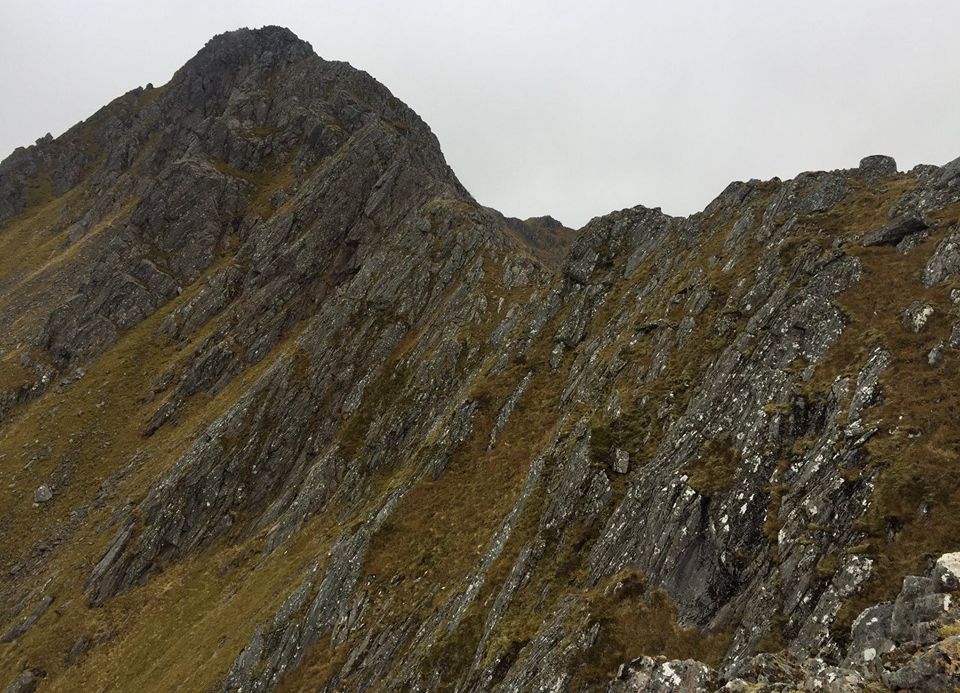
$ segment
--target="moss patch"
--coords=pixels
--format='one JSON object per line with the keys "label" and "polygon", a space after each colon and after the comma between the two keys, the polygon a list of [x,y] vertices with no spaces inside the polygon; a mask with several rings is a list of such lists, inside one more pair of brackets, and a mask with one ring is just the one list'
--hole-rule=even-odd
{"label": "moss patch", "polygon": [[732,488],[738,463],[738,457],[727,433],[719,438],[708,441],[704,446],[700,455],[694,463],[684,469],[689,476],[687,484],[701,495],[711,497],[722,493]]}

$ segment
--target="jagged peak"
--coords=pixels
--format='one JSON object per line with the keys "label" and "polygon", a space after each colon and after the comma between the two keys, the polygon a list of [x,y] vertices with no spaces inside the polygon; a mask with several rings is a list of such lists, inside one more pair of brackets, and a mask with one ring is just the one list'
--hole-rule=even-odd
{"label": "jagged peak", "polygon": [[189,60],[177,71],[172,83],[192,82],[200,78],[205,86],[215,82],[230,83],[234,77],[252,66],[266,73],[310,57],[318,58],[311,45],[286,28],[277,26],[267,26],[257,29],[243,28],[218,34],[212,38]]}
{"label": "jagged peak", "polygon": [[208,54],[226,58],[254,58],[266,52],[299,54],[303,55],[314,53],[310,43],[300,38],[289,28],[273,25],[268,25],[263,27],[251,29],[245,27],[215,35],[205,45],[196,57]]}

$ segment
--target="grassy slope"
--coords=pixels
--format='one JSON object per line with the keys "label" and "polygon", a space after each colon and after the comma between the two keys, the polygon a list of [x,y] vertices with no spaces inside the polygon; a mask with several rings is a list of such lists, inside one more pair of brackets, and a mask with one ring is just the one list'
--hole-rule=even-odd
{"label": "grassy slope", "polygon": [[[336,528],[335,517],[318,516],[280,553],[262,562],[259,535],[175,564],[150,582],[91,611],[82,598],[83,582],[113,535],[108,502],[70,529],[71,551],[56,552],[51,567],[58,575],[46,591],[60,596],[35,629],[12,645],[0,646],[0,673],[8,680],[25,665],[44,667],[54,690],[207,688],[227,669],[255,623],[267,620],[285,594],[276,587],[294,585],[316,556],[323,556]],[[907,256],[891,248],[847,248],[862,258],[867,272],[862,283],[840,299],[851,324],[818,370],[813,387],[826,388],[833,378],[861,361],[872,342],[882,342],[895,356],[883,379],[884,402],[870,416],[892,422],[868,444],[873,466],[879,471],[875,500],[863,524],[871,539],[863,549],[878,557],[877,569],[862,596],[845,613],[848,620],[863,606],[894,594],[903,575],[918,571],[926,558],[954,548],[960,522],[950,509],[960,505],[960,484],[956,479],[958,392],[942,385],[957,379],[957,362],[949,357],[935,370],[926,363],[927,351],[948,335],[956,310],[947,299],[948,287],[922,288],[919,271],[940,237],[939,233]],[[22,409],[0,431],[0,507],[12,509],[0,530],[0,556],[21,555],[20,536],[45,536],[67,521],[67,510],[89,503],[120,468],[140,450],[147,460],[112,487],[110,498],[139,501],[148,485],[189,445],[196,431],[231,404],[293,342],[289,341],[213,399],[198,395],[177,422],[146,440],[139,434],[154,405],[141,403],[156,376],[181,354],[156,331],[163,317],[192,294],[188,291],[135,329],[88,369],[87,376],[61,393],[52,391]],[[557,429],[560,380],[546,365],[546,343],[474,392],[483,405],[471,439],[439,480],[422,483],[408,494],[375,540],[365,569],[371,589],[383,588],[394,574],[406,574],[390,606],[376,616],[389,624],[438,603],[429,585],[456,584],[469,571],[524,483],[533,451]],[[589,682],[610,674],[619,662],[646,652],[716,660],[726,641],[723,632],[706,639],[676,626],[673,608],[661,593],[647,591],[640,576],[624,575],[590,590],[576,585],[578,560],[593,537],[586,527],[549,560],[537,583],[518,593],[516,605],[493,634],[499,644],[519,646],[531,638],[542,621],[542,606],[569,589],[582,589],[604,628],[582,676]],[[451,668],[467,663],[479,638],[483,604],[489,604],[523,546],[534,537],[543,489],[529,501],[518,525],[451,643],[434,657]],[[892,201],[912,182],[904,178],[883,196],[860,190],[834,212],[808,220],[804,239],[828,247],[839,235],[881,224]],[[62,239],[22,238],[42,227],[35,215],[6,224],[0,238],[11,249],[0,275],[19,270],[25,277],[49,263]],[[681,389],[718,345],[709,341],[708,327],[717,316],[708,312],[691,341],[700,349],[671,356],[664,377],[629,394],[631,400]],[[321,640],[303,667],[284,683],[292,689],[318,684],[344,653]],[[528,369],[535,375],[492,455],[484,449],[499,406]],[[645,413],[626,411],[634,426],[607,432],[606,449],[626,435],[653,447],[662,433]],[[933,319],[919,335],[908,334],[899,324],[899,312],[913,299],[925,299],[937,308]],[[34,509],[30,494],[67,459],[71,483],[52,502]],[[79,635],[106,640],[63,679],[64,655]],[[714,311],[740,270],[748,271],[756,250],[747,249],[732,273],[711,276],[721,296],[708,311]],[[728,229],[720,227],[694,256],[697,262],[717,253]],[[720,446],[718,470],[700,470],[711,489],[730,473]],[[603,306],[591,329],[595,331],[617,315],[616,295]],[[14,358],[1,361],[0,376],[13,382],[22,377]],[[40,204],[31,214],[57,216],[63,198]],[[957,221],[960,210],[946,210],[944,221]],[[640,345],[635,352],[637,363],[647,360]],[[923,501],[929,504],[928,514],[917,513]],[[891,525],[900,531],[888,542]]]}

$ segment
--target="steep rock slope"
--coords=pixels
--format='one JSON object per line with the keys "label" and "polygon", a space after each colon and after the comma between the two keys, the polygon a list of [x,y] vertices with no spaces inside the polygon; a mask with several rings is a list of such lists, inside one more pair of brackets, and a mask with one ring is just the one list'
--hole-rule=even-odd
{"label": "steep rock slope", "polygon": [[911,652],[902,629],[864,634],[858,612],[885,599],[941,601],[956,585],[900,593],[905,575],[923,573],[957,542],[957,351],[960,346],[960,165],[926,166],[901,174],[887,157],[869,157],[856,169],[732,184],[701,213],[682,220],[642,206],[596,218],[575,235],[549,218],[515,221],[476,204],[451,173],[428,126],[372,78],[344,64],[324,61],[286,29],[267,28],[218,35],[164,87],[131,91],[62,136],[14,153],[0,165],[0,469],[0,552],[6,577],[0,592],[0,668],[14,684],[62,690],[569,689],[687,685],[676,664],[641,657],[693,658],[694,685],[718,688],[726,679],[789,684],[826,675],[848,681],[917,682],[926,646],[944,648],[955,613],[948,607]]}

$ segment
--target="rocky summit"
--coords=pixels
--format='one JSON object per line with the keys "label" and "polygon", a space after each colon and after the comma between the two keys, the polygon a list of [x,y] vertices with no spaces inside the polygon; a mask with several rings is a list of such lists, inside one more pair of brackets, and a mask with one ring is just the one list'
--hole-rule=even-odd
{"label": "rocky summit", "polygon": [[950,690],[960,686],[960,162],[899,172],[889,156],[868,156],[855,168],[731,184],[702,211],[684,219],[641,206],[597,217],[576,233],[549,217],[515,220],[477,203],[457,180],[427,124],[376,80],[345,63],[326,61],[285,28],[269,27],[217,35],[164,86],[134,89],[63,134],[14,151],[0,166],[0,684],[8,691],[582,691]]}

